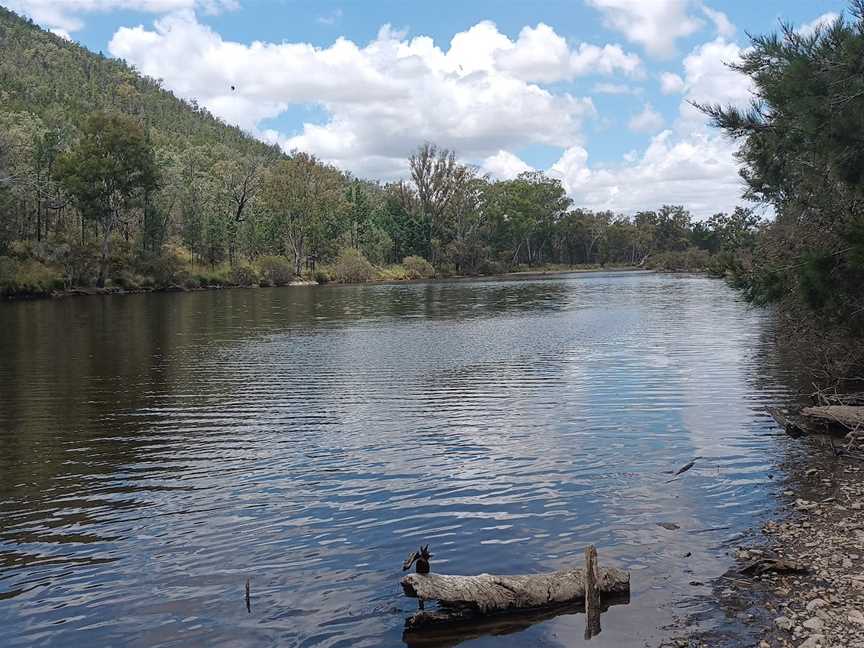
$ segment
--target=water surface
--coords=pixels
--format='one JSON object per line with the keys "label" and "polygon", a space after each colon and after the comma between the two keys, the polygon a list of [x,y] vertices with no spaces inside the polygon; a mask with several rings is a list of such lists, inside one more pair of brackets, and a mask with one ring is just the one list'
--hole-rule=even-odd
{"label": "water surface", "polygon": [[[591,646],[640,646],[657,643],[664,630],[728,565],[725,554],[740,533],[773,508],[767,484],[785,442],[760,408],[789,396],[788,379],[773,361],[771,316],[748,307],[720,280],[644,273],[603,273],[520,280],[243,290],[85,298],[0,305],[0,621],[4,645],[245,646],[402,646],[402,623],[417,603],[400,596],[401,560],[422,542],[432,544],[434,570],[449,573],[525,573],[581,564],[585,544],[597,544],[601,562],[632,571],[632,602],[603,614],[603,632]],[[559,615],[516,634],[474,638],[463,645],[582,645],[583,617]],[[677,482],[664,472],[703,457]],[[242,591],[251,578],[251,612],[247,612]]]}

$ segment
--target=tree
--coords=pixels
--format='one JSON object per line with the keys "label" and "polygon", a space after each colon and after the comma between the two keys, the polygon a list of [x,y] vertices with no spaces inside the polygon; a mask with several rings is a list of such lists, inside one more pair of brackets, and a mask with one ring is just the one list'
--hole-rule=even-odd
{"label": "tree", "polygon": [[409,159],[409,166],[417,197],[420,211],[426,223],[426,257],[434,263],[435,248],[433,241],[442,229],[445,213],[461,186],[468,181],[472,171],[456,162],[455,152],[447,149],[440,149],[434,144],[426,142]]}
{"label": "tree", "polygon": [[82,215],[95,221],[101,232],[100,259],[98,285],[104,287],[109,259],[112,234],[130,209],[141,204],[145,194],[158,188],[158,174],[152,149],[146,139],[144,129],[136,120],[123,115],[98,112],[91,115],[83,126],[80,140],[72,150],[60,156],[56,165],[56,177],[75,202]]}
{"label": "tree", "polygon": [[314,156],[298,152],[290,159],[279,162],[270,169],[262,184],[262,199],[270,221],[270,229],[284,244],[284,248],[293,258],[295,274],[300,275],[307,256],[317,252],[322,243],[322,234],[328,218],[336,217],[345,207],[344,178],[338,170],[331,166],[323,165]]}
{"label": "tree", "polygon": [[[746,279],[750,296],[760,301],[780,297],[788,308],[804,306],[819,315],[823,324],[841,326],[857,335],[864,333],[864,239],[859,235],[864,229],[864,72],[864,1],[856,0],[850,3],[851,20],[841,16],[828,25],[804,33],[789,25],[782,25],[780,33],[752,37],[752,45],[732,68],[751,77],[756,94],[749,108],[698,105],[718,126],[741,143],[738,154],[743,164],[742,175],[750,198],[772,206],[777,217],[761,238],[751,274]],[[734,227],[752,229],[752,220],[746,213]]]}

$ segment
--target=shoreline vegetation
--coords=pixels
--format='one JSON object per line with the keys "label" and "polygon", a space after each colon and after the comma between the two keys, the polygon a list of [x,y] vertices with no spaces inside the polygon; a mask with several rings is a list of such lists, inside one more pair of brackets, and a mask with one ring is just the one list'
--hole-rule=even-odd
{"label": "shoreline vegetation", "polygon": [[[361,281],[341,281],[332,277],[328,270],[324,270],[315,279],[309,274],[298,277],[292,277],[289,281],[276,283],[263,277],[260,271],[253,283],[233,283],[229,268],[214,273],[208,269],[193,274],[193,280],[182,284],[155,285],[146,283],[142,284],[124,285],[55,287],[50,289],[16,293],[4,296],[0,301],[14,302],[41,299],[58,299],[80,296],[102,296],[159,293],[179,293],[229,289],[304,287],[332,285],[383,285],[456,281],[521,279],[573,274],[586,274],[602,272],[643,272],[655,270],[626,265],[606,266],[581,266],[568,267],[556,266],[544,266],[493,274],[456,275],[440,276],[433,275],[423,276],[406,271],[403,266],[375,268],[375,275]],[[702,269],[679,271],[681,272],[706,273]],[[253,280],[252,276],[247,273],[246,280]],[[679,272],[675,270],[661,270],[665,272]],[[209,277],[211,283],[205,283]]]}

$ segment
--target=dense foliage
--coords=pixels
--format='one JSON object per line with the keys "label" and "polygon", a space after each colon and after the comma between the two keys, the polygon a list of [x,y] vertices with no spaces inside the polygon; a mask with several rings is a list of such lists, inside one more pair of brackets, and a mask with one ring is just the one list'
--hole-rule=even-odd
{"label": "dense foliage", "polygon": [[813,331],[831,336],[838,357],[845,357],[850,367],[862,359],[860,339],[864,330],[864,144],[864,0],[852,2],[849,18],[840,17],[830,24],[806,33],[785,25],[779,34],[755,37],[742,59],[734,68],[751,77],[756,93],[749,109],[717,106],[702,106],[718,126],[742,142],[739,154],[749,197],[772,205],[777,216],[759,239],[751,270],[738,275],[754,301],[779,301],[787,314]]}
{"label": "dense foliage", "polygon": [[637,265],[675,269],[725,269],[737,264],[749,272],[749,259],[740,249],[752,248],[760,222],[746,209],[697,223],[683,207],[673,206],[626,215],[575,208],[559,180],[539,172],[524,173],[513,180],[493,181],[458,160],[455,153],[426,143],[409,157],[410,180],[384,184],[360,180],[305,153],[284,154],[230,127],[194,104],[179,99],[123,63],[90,53],[0,8],[0,294],[45,293],[61,288],[109,285],[129,289],[166,286],[283,285],[302,275],[317,280],[407,279],[573,265]]}

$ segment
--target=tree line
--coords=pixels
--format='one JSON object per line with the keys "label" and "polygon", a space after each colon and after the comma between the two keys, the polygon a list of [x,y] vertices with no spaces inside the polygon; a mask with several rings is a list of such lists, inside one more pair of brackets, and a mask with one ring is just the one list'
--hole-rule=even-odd
{"label": "tree line", "polygon": [[[239,283],[283,283],[300,276],[361,280],[375,277],[374,267],[400,266],[407,257],[424,268],[420,275],[471,275],[550,266],[678,263],[682,268],[707,267],[712,255],[750,245],[761,224],[746,208],[698,222],[680,205],[628,215],[575,208],[559,180],[540,172],[526,172],[511,180],[491,180],[472,166],[458,162],[455,152],[424,143],[407,159],[411,179],[384,184],[358,179],[305,153],[241,155],[222,145],[201,145],[178,151],[154,144],[143,119],[120,112],[98,112],[88,116],[72,137],[19,118],[0,141],[4,186],[2,208],[4,228],[0,251],[8,260],[56,268],[66,283],[79,286],[151,282],[163,285],[194,285],[193,271],[199,267],[199,283],[216,270],[225,274],[224,281]],[[356,277],[344,277],[337,270],[346,257],[369,269]]]}

